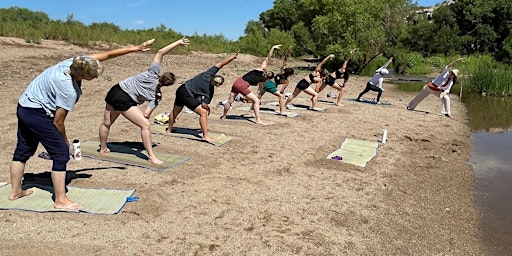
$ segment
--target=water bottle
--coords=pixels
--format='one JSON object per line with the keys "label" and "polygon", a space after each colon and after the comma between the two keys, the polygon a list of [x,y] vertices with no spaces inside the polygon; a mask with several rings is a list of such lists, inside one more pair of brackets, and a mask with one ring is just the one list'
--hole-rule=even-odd
{"label": "water bottle", "polygon": [[81,152],[80,141],[78,139],[74,139],[76,140],[73,140],[73,156],[75,160],[81,160],[82,157]]}
{"label": "water bottle", "polygon": [[384,144],[386,143],[387,139],[387,129],[384,129],[383,131],[382,138],[381,142]]}

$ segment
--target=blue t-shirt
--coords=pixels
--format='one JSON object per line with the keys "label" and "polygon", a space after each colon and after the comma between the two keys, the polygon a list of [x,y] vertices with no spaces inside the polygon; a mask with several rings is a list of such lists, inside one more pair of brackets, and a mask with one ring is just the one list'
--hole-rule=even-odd
{"label": "blue t-shirt", "polygon": [[34,79],[20,97],[18,102],[21,106],[29,108],[42,108],[46,111],[48,115],[53,117],[58,107],[71,111],[82,93],[81,88],[81,81],[74,81],[68,72],[74,59],[70,58],[62,61],[44,71]]}

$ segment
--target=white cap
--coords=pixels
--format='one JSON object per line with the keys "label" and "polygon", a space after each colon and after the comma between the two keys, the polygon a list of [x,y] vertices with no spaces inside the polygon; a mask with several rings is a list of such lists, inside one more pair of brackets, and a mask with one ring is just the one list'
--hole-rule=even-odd
{"label": "white cap", "polygon": [[384,68],[379,71],[379,72],[381,75],[385,75],[389,74],[389,71],[386,69]]}

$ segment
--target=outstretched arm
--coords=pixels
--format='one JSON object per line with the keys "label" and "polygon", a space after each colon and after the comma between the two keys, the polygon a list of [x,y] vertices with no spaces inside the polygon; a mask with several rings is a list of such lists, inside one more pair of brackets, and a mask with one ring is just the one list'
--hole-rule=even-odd
{"label": "outstretched arm", "polygon": [[291,51],[292,46],[290,46],[287,51],[283,59],[283,61],[281,69],[281,74],[287,66],[287,64],[288,56]]}
{"label": "outstretched arm", "polygon": [[217,67],[220,69],[224,66],[228,64],[232,61],[238,57],[239,51],[237,52],[233,55],[223,60],[215,65]]}
{"label": "outstretched arm", "polygon": [[463,60],[463,58],[458,58],[460,59],[457,59],[449,64],[448,63],[448,67],[451,67],[458,62]]}
{"label": "outstretched arm", "polygon": [[152,62],[155,63],[161,63],[164,55],[165,55],[171,51],[173,49],[179,46],[183,46],[185,47],[189,44],[189,40],[185,37],[182,37],[182,38],[164,47],[158,51],[154,57]]}
{"label": "outstretched arm", "polygon": [[113,50],[105,52],[92,54],[88,56],[95,58],[97,61],[102,61],[117,57],[123,55],[134,52],[142,51],[143,52],[150,50],[149,46],[155,41],[155,39],[151,39],[139,45],[130,47],[126,47]]}
{"label": "outstretched arm", "polygon": [[348,63],[351,57],[356,50],[356,48],[352,49],[354,50],[351,50],[347,58],[340,69],[341,70],[343,70],[343,72],[346,70]]}
{"label": "outstretched arm", "polygon": [[381,67],[374,72],[376,73],[378,72],[382,69],[387,68],[388,65],[393,61],[393,57],[390,57],[386,63]]}
{"label": "outstretched arm", "polygon": [[316,70],[315,68],[315,72],[320,72],[322,68],[322,67],[327,61],[331,59],[335,56],[334,54],[330,54],[330,55],[323,59],[321,63],[317,65]]}
{"label": "outstretched arm", "polygon": [[260,67],[260,70],[266,70],[267,65],[273,53],[274,49],[278,49],[282,46],[280,45],[274,45],[269,52],[268,55],[262,63]]}

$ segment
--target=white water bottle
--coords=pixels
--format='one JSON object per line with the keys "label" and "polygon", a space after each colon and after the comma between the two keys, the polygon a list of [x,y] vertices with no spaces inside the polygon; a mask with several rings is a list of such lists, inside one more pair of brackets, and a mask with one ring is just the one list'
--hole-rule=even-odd
{"label": "white water bottle", "polygon": [[78,139],[74,139],[76,140],[73,140],[73,156],[75,160],[81,160],[82,157],[81,152],[80,141]]}
{"label": "white water bottle", "polygon": [[387,129],[384,129],[383,132],[382,138],[381,142],[384,144],[386,143],[387,139]]}

